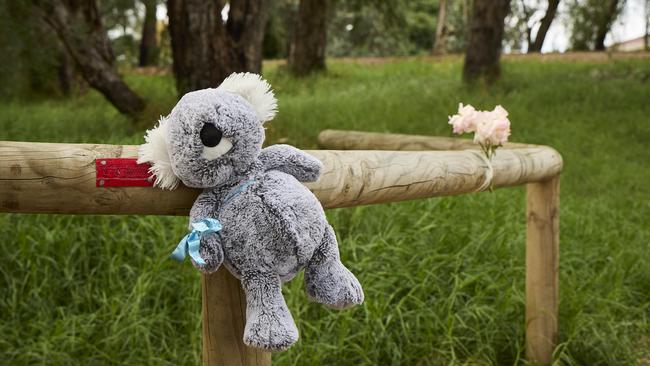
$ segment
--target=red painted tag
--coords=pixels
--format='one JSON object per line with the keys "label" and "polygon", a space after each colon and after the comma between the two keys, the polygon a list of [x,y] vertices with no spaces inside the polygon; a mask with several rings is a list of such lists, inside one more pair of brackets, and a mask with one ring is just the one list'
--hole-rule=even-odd
{"label": "red painted tag", "polygon": [[136,158],[103,158],[95,160],[96,164],[96,187],[136,187],[153,186],[155,177],[148,172],[150,164],[138,164]]}

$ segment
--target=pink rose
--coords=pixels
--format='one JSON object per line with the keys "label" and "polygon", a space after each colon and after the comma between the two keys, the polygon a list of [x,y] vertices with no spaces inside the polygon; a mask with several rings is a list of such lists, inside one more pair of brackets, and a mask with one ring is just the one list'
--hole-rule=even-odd
{"label": "pink rose", "polygon": [[508,113],[504,108],[499,105],[493,111],[485,112],[479,112],[480,114],[479,121],[477,125],[474,140],[477,143],[484,145],[500,146],[507,142],[510,132],[510,122],[507,117]]}
{"label": "pink rose", "polygon": [[510,123],[507,110],[498,104],[492,111],[477,111],[473,106],[460,103],[457,114],[449,117],[449,122],[453,127],[453,133],[460,134],[474,132],[474,141],[482,146],[487,151],[491,151],[495,148],[502,145],[507,141],[510,134]]}
{"label": "pink rose", "polygon": [[465,106],[460,102],[458,110],[458,114],[449,117],[449,122],[447,122],[453,126],[453,133],[459,134],[473,132],[475,131],[478,120],[478,113],[473,106],[469,105]]}
{"label": "pink rose", "polygon": [[501,105],[497,105],[494,109],[494,110],[490,112],[492,114],[492,118],[497,119],[507,119],[508,113]]}

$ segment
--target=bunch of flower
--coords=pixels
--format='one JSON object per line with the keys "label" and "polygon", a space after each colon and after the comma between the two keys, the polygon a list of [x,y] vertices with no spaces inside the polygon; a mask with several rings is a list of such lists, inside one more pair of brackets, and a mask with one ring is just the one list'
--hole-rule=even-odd
{"label": "bunch of flower", "polygon": [[477,111],[473,106],[469,105],[464,106],[461,102],[459,105],[458,114],[449,117],[449,122],[453,127],[453,132],[457,134],[470,133],[474,132],[474,142],[479,144],[489,160],[491,159],[497,148],[501,146],[507,141],[510,134],[510,122],[508,118],[508,113],[502,106],[498,105],[491,111]]}

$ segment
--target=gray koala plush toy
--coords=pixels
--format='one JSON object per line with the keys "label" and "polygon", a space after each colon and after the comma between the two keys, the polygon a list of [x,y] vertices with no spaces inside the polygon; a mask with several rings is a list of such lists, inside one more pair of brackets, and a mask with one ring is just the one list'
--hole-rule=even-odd
{"label": "gray koala plush toy", "polygon": [[230,75],[218,88],[195,91],[184,95],[167,117],[162,117],[157,126],[147,132],[145,144],[140,147],[138,162],[151,164],[150,172],[156,176],[155,185],[167,189],[174,189],[180,181],[187,186],[203,189],[190,211],[190,233],[174,252],[183,258],[188,250],[193,265],[205,273],[214,272],[223,264],[241,283],[246,296],[246,322],[243,340],[247,345],[271,351],[285,350],[298,340],[298,331],[282,294],[282,284],[290,280],[303,268],[307,294],[312,300],[340,309],[363,303],[364,295],[359,280],[341,263],[336,237],[318,200],[301,182],[314,182],[320,177],[322,163],[310,155],[289,145],[274,145],[261,149],[265,136],[263,123],[275,117],[277,103],[269,84],[257,74],[239,73]]}

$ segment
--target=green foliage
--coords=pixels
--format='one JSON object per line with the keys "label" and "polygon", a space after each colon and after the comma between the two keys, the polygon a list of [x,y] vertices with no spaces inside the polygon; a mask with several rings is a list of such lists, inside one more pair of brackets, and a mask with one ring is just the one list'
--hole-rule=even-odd
{"label": "green foliage", "polygon": [[104,29],[108,32],[111,39],[111,44],[117,64],[121,66],[130,67],[137,65],[139,54],[139,47],[142,29],[144,13],[144,7],[138,8],[140,2],[135,0],[104,0],[98,2],[99,9]]}
{"label": "green foliage", "polygon": [[273,2],[270,16],[266,28],[262,48],[263,59],[273,59],[286,58],[288,49],[291,39],[292,31],[295,23],[298,6],[298,2],[293,0],[279,0]]}
{"label": "green foliage", "polygon": [[0,65],[0,98],[11,98],[19,96],[53,94],[60,93],[57,76],[60,54],[63,50],[58,41],[46,24],[40,19],[38,15],[26,1],[20,1],[0,0],[0,47],[4,60]]}
{"label": "green foliage", "polygon": [[337,2],[335,12],[329,24],[328,33],[328,54],[335,56],[375,56],[398,55],[410,55],[430,52],[435,34],[436,19],[438,6],[438,0],[427,0],[407,1],[393,0],[385,2],[379,1],[341,1]]}
{"label": "green foliage", "polygon": [[[331,56],[391,56],[427,54],[431,52],[435,36],[438,11],[438,0],[419,0],[415,1],[395,0],[339,0],[331,2],[329,14],[327,54]],[[266,58],[286,57],[286,50],[290,40],[299,2],[295,0],[278,0],[274,4],[264,42],[264,54]],[[471,0],[450,1],[447,14],[449,31],[447,46],[450,52],[460,52],[464,50],[467,35],[465,31]]]}
{"label": "green foliage", "polygon": [[532,15],[539,11],[543,2],[532,0],[534,1],[519,0],[515,0],[511,2],[510,11],[505,21],[503,45],[509,50],[516,51],[524,51],[524,45],[529,46],[528,41],[529,33],[534,24],[531,20]]}
{"label": "green foliage", "polygon": [[569,16],[571,28],[571,33],[570,42],[573,50],[593,50],[596,45],[597,32],[600,27],[604,27],[608,30],[621,12],[626,2],[625,0],[619,0],[613,16],[609,22],[608,17],[610,4],[612,0],[568,0],[567,4],[569,8]]}
{"label": "green foliage", "polygon": [[139,1],[133,0],[101,0],[97,2],[101,16],[103,24],[106,29],[111,29],[119,27],[124,27],[134,26],[134,16],[136,12],[136,6]]}
{"label": "green foliage", "polygon": [[460,1],[448,1],[447,18],[447,24],[449,31],[447,42],[447,51],[451,53],[461,53],[465,51],[469,32],[469,24],[473,0],[462,0]]}
{"label": "green foliage", "polygon": [[116,56],[116,64],[127,68],[131,68],[138,64],[139,50],[139,39],[136,40],[135,35],[126,33],[112,39],[111,40],[111,45]]}
{"label": "green foliage", "polygon": [[[449,136],[448,117],[461,101],[485,109],[501,104],[509,110],[513,126],[512,140],[552,145],[563,154],[566,166],[562,178],[560,293],[560,342],[555,355],[558,365],[631,365],[647,355],[650,338],[650,229],[646,223],[650,214],[649,123],[650,66],[645,60],[592,63],[570,61],[504,60],[502,80],[491,89],[465,88],[460,81],[461,59],[432,63],[426,60],[367,64],[329,61],[329,72],[297,81],[272,67],[267,74],[279,97],[280,113],[267,129],[271,143],[283,138],[303,148],[314,148],[319,130],[333,128]],[[300,277],[285,286],[285,295],[302,333],[300,342],[289,351],[272,356],[276,365],[477,365],[522,363],[524,344],[524,297],[525,194],[523,187],[478,194],[327,211],[338,234],[343,261],[358,275],[366,290],[366,304],[340,313],[307,301]],[[45,364],[197,365],[200,358],[200,326],[199,275],[188,263],[179,266],[166,258],[184,232],[187,219],[162,217],[88,217],[2,214],[0,218],[0,362],[10,365]],[[0,140],[141,143],[143,132],[136,130],[101,97],[94,92],[82,98],[52,102],[0,104]],[[176,102],[171,77],[132,76],[128,82],[167,110]]]}

